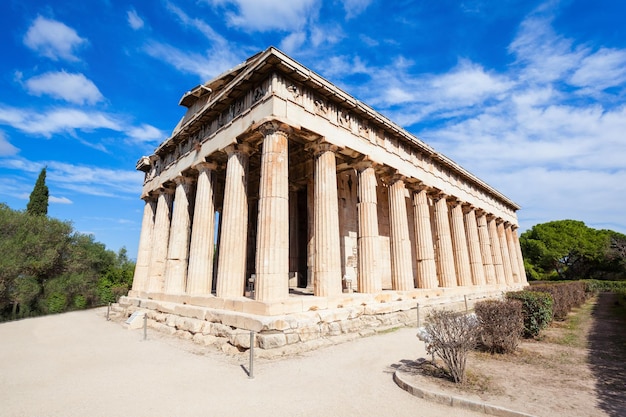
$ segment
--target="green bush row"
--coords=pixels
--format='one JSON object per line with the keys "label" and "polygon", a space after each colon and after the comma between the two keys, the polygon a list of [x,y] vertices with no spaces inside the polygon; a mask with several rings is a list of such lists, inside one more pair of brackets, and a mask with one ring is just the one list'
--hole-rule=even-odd
{"label": "green bush row", "polygon": [[573,308],[581,306],[587,300],[587,287],[585,283],[581,281],[573,281],[569,282],[563,282],[547,284],[532,285],[527,288],[531,291],[547,293],[551,295],[553,300],[553,318],[557,320],[564,320]]}

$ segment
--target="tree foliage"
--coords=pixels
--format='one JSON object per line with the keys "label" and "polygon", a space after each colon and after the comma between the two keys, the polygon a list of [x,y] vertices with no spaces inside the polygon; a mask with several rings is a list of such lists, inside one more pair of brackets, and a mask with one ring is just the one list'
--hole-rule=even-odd
{"label": "tree foliage", "polygon": [[571,220],[559,220],[536,225],[520,236],[520,243],[524,257],[527,274],[533,279],[562,279],[560,280],[587,278],[608,279],[626,279],[626,235],[609,230],[599,230],[588,227],[581,221]]}
{"label": "tree foliage", "polygon": [[45,182],[46,174],[46,168],[44,167],[41,171],[35,184],[33,191],[31,192],[29,202],[27,206],[27,213],[37,216],[46,216],[48,211],[49,191]]}
{"label": "tree foliage", "polygon": [[95,241],[92,235],[82,234],[74,231],[71,224],[44,216],[34,216],[26,212],[12,210],[4,204],[0,204],[0,277],[0,319],[27,317],[33,315],[54,313],[95,306],[115,301],[131,287],[134,268],[134,262],[130,261],[124,248],[117,253],[109,250],[101,243]]}

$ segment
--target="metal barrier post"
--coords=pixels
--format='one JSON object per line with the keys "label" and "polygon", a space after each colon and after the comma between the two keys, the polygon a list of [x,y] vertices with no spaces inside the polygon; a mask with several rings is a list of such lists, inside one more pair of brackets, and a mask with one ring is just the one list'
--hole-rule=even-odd
{"label": "metal barrier post", "polygon": [[250,332],[250,346],[249,353],[250,351],[249,362],[249,379],[253,379],[254,377],[253,367],[254,365],[254,339],[255,333],[252,329]]}
{"label": "metal barrier post", "polygon": [[145,341],[147,338],[147,314],[144,314],[143,319],[143,340]]}
{"label": "metal barrier post", "polygon": [[107,307],[106,320],[109,321],[110,321],[110,316],[109,318],[111,303],[109,302]]}
{"label": "metal barrier post", "polygon": [[417,328],[419,328],[421,327],[420,318],[420,306],[418,302],[417,305]]}
{"label": "metal barrier post", "polygon": [[467,315],[468,312],[468,308],[467,295],[464,295],[465,309]]}

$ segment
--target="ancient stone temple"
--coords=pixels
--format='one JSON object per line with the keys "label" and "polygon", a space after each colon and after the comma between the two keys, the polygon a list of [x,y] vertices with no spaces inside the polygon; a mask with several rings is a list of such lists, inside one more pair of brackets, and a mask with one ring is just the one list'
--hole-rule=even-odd
{"label": "ancient stone temple", "polygon": [[145,204],[133,289],[119,302],[130,311],[145,310],[152,326],[190,334],[195,339],[209,336],[226,338],[232,345],[246,346],[240,332],[258,330],[258,345],[268,348],[349,333],[367,333],[378,327],[415,322],[417,306],[452,305],[501,295],[503,291],[522,287],[526,281],[517,230],[517,204],[396,124],[273,47],[269,48],[220,76],[185,93],[179,103],[188,110],[171,135],[149,156],[140,158],[136,167],[145,173],[142,197]]}

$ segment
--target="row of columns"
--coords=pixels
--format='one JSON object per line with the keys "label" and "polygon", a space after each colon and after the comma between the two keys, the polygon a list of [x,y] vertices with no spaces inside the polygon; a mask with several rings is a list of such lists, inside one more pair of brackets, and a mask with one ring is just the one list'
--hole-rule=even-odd
{"label": "row of columns", "polygon": [[[389,178],[389,209],[392,288],[401,291],[423,288],[522,283],[525,277],[517,233],[513,226],[427,187],[408,187],[413,209],[414,230],[409,230],[406,200],[407,188],[404,177],[396,175]],[[192,180],[182,175],[175,179],[175,188],[159,188],[157,200],[146,198],[133,290],[174,294],[207,295],[211,293],[213,270],[215,214],[214,195],[214,163],[202,162],[192,167],[198,172],[195,203],[193,211],[188,200]],[[288,296],[289,262],[289,219],[288,139],[291,128],[278,122],[267,122],[259,128],[263,136],[259,191],[259,203],[256,242],[256,300],[267,302],[281,300]],[[228,155],[221,224],[221,234],[217,268],[216,293],[218,297],[231,298],[242,296],[245,290],[248,219],[248,157],[251,149],[245,144],[232,144],[224,150]],[[314,154],[314,219],[313,223],[314,257],[314,295],[331,296],[342,293],[337,180],[335,146],[327,143],[315,143],[308,147]],[[376,293],[382,290],[380,269],[376,164],[364,158],[355,165],[358,175],[358,291],[365,293]],[[412,253],[411,232],[415,238],[415,253]],[[413,274],[413,256],[417,262],[415,278]]]}

